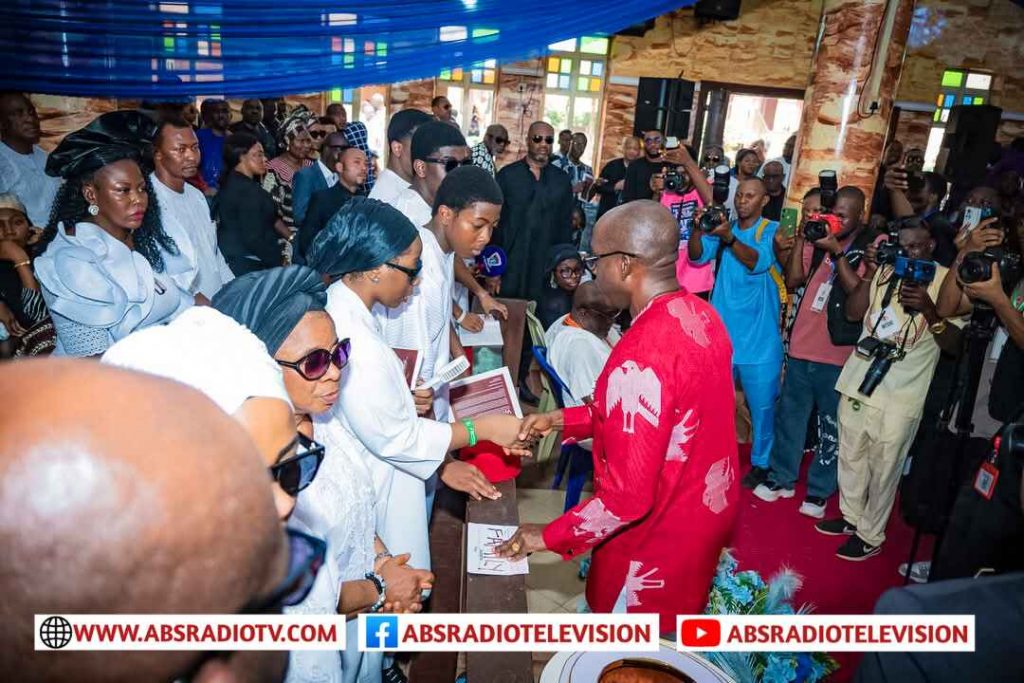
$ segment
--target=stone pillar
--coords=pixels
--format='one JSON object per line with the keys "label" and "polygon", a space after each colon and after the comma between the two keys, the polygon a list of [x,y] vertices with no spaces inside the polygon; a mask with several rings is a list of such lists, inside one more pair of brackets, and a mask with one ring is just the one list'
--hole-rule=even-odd
{"label": "stone pillar", "polygon": [[[795,166],[787,196],[787,206],[798,206],[805,191],[816,186],[818,173],[826,168],[836,170],[840,186],[853,184],[863,191],[870,203],[901,71],[915,0],[825,0],[819,30],[817,45],[812,61],[810,79],[806,92],[795,156]],[[875,59],[876,47],[885,54]]]}

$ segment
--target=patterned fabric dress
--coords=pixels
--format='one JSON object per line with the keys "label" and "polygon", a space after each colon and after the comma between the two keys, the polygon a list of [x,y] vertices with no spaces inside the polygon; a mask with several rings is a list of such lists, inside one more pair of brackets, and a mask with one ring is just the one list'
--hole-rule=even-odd
{"label": "patterned fabric dress", "polygon": [[708,303],[689,293],[677,292],[654,298],[615,347],[596,385],[593,405],[566,409],[564,436],[569,439],[593,438],[594,480],[595,495],[548,525],[543,533],[546,546],[567,559],[594,549],[586,592],[588,604],[594,612],[658,612],[663,633],[675,632],[675,614],[702,613],[721,551],[729,541],[738,508],[737,458],[730,339],[719,317]]}
{"label": "patterned fabric dress", "polygon": [[[278,214],[293,235],[297,231],[294,224],[292,186],[294,174],[298,171],[285,162],[283,156],[279,156],[267,163],[267,172],[263,179],[262,186],[272,197],[277,208]],[[313,161],[309,159],[304,159],[302,164],[302,168],[312,165]],[[290,257],[290,248],[282,251],[286,257]],[[286,247],[291,247],[289,242]]]}

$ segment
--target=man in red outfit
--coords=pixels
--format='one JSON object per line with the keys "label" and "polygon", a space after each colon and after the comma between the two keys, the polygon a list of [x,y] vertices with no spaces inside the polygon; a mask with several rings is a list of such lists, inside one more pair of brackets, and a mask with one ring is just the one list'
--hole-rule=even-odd
{"label": "man in red outfit", "polygon": [[675,615],[703,612],[721,549],[729,542],[737,511],[738,493],[731,344],[723,323],[709,303],[679,288],[674,270],[678,251],[678,226],[667,209],[652,201],[637,201],[610,211],[596,224],[588,264],[607,303],[616,308],[629,308],[635,322],[612,352],[596,386],[592,405],[526,417],[520,438],[527,441],[553,429],[562,429],[565,439],[593,438],[594,496],[545,526],[525,524],[498,552],[517,559],[538,550],[551,550],[568,559],[594,549],[587,585],[587,601],[594,612],[657,612],[663,633],[675,632]]}

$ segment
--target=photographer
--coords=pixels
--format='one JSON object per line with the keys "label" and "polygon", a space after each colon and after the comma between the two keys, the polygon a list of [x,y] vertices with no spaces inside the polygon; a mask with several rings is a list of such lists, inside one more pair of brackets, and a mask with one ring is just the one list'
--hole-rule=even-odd
{"label": "photographer", "polygon": [[665,167],[661,172],[651,176],[651,187],[654,199],[667,208],[676,220],[679,227],[680,244],[676,267],[677,278],[681,286],[693,293],[702,295],[706,298],[714,283],[714,268],[712,264],[697,265],[689,260],[687,249],[689,238],[696,226],[697,211],[713,201],[711,188],[693,157],[695,153],[689,146],[684,145],[677,150],[666,151],[666,159],[677,165]]}
{"label": "photographer", "polygon": [[937,173],[920,171],[923,159],[919,162],[916,156],[916,150],[910,150],[906,162],[903,166],[894,166],[886,170],[884,183],[889,193],[892,215],[892,219],[916,216],[928,222],[936,243],[934,258],[941,265],[949,267],[956,253],[954,242],[955,231],[947,217],[940,212],[940,206],[947,193],[947,184],[944,178]]}
{"label": "photographer", "polygon": [[973,230],[963,232],[958,238],[960,249],[952,268],[943,280],[938,300],[938,311],[945,316],[969,314],[979,303],[991,308],[998,320],[1009,336],[1009,340],[1003,347],[993,375],[988,405],[990,417],[1002,423],[1009,420],[1014,410],[1024,402],[1024,317],[1024,280],[1017,282],[1011,296],[1007,296],[998,261],[989,264],[991,273],[988,279],[967,284],[962,281],[960,272],[965,260],[971,258],[970,254],[999,253],[1005,249],[1012,253],[1017,251],[1005,243],[1006,231],[998,226],[999,218],[993,216],[984,220]]}
{"label": "photographer", "polygon": [[[721,255],[711,300],[722,318],[733,345],[733,370],[746,396],[752,419],[753,437],[751,456],[753,467],[743,480],[743,486],[753,489],[766,478],[773,441],[775,400],[778,394],[782,360],[782,345],[779,322],[780,300],[779,284],[771,273],[776,262],[773,246],[778,223],[762,218],[761,214],[768,199],[763,181],[757,177],[740,182],[735,198],[736,220],[723,220],[717,225],[691,231],[688,243],[688,254],[691,261],[698,264],[710,263]],[[714,211],[708,207],[698,217],[699,225],[704,213]]]}
{"label": "photographer", "polygon": [[824,516],[826,501],[837,489],[837,455],[838,433],[836,415],[839,399],[835,386],[844,364],[854,350],[853,344],[835,344],[830,331],[830,301],[843,306],[840,292],[848,294],[857,287],[868,266],[863,256],[871,237],[863,222],[865,198],[861,190],[848,185],[835,192],[835,204],[830,213],[838,219],[840,230],[808,243],[805,235],[806,227],[798,231],[786,268],[786,285],[791,291],[806,286],[805,295],[800,301],[791,333],[788,363],[775,422],[776,439],[771,454],[771,471],[767,481],[757,487],[753,494],[767,502],[793,497],[803,455],[808,420],[816,407],[818,416],[818,444],[808,470],[807,496],[800,508],[802,514],[819,519]]}
{"label": "photographer", "polygon": [[838,411],[839,431],[838,479],[842,517],[817,523],[816,529],[823,534],[850,536],[837,552],[839,558],[858,562],[879,553],[906,456],[920,423],[925,398],[941,348],[951,350],[958,346],[960,320],[942,318],[934,303],[947,269],[931,261],[935,245],[927,223],[915,218],[901,220],[887,242],[866,248],[867,271],[845,303],[848,320],[864,320],[864,331],[855,353],[848,357],[835,387],[841,395]]}

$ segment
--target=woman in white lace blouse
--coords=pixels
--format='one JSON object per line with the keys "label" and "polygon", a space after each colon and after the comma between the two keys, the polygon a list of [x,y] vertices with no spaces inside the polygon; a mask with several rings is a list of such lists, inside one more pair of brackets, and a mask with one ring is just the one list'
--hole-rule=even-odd
{"label": "woman in white lace blouse", "polygon": [[[313,651],[292,652],[288,681],[379,681],[381,677],[381,653],[359,653],[355,614],[368,611],[419,611],[421,590],[431,587],[431,573],[406,566],[408,555],[391,556],[375,532],[376,520],[374,487],[366,467],[349,446],[317,430],[326,454],[317,477],[300,495],[289,525],[327,540],[327,560],[309,596],[301,604],[288,609],[288,613],[343,614],[349,618],[345,653]],[[299,432],[313,437],[312,416],[328,412],[338,400],[340,375],[348,360],[349,339],[339,339],[332,318],[325,312],[326,290],[318,273],[299,265],[254,272],[235,279],[214,296],[214,307],[250,328],[282,367],[287,391],[294,406]]]}

